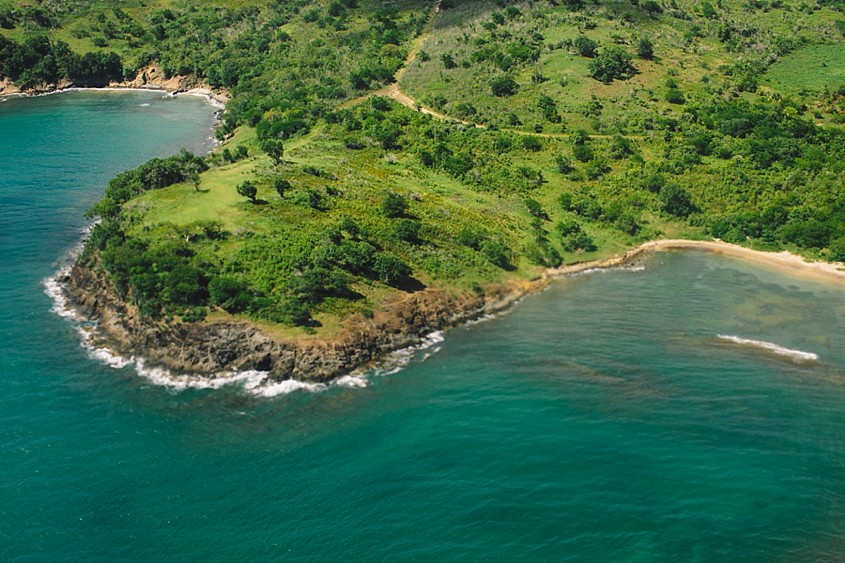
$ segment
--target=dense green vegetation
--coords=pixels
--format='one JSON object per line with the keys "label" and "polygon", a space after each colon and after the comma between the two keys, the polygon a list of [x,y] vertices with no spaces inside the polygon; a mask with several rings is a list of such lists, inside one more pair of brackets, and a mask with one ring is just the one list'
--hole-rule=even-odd
{"label": "dense green vegetation", "polygon": [[[404,293],[432,285],[467,292],[513,277],[532,277],[540,268],[610,254],[657,236],[714,237],[767,249],[787,248],[830,260],[845,260],[845,201],[842,178],[845,159],[845,78],[839,83],[845,22],[838,3],[805,4],[783,1],[510,2],[443,0],[432,22],[430,2],[221,2],[217,5],[161,2],[80,2],[0,7],[1,72],[25,85],[78,76],[85,60],[119,60],[120,74],[128,77],[153,64],[170,74],[191,74],[232,93],[219,134],[224,144],[204,159],[186,153],[152,161],[113,180],[91,214],[101,217],[82,259],[106,271],[118,289],[149,317],[189,320],[232,315],[329,333],[350,313],[368,314]],[[383,88],[397,77],[404,97]]]}

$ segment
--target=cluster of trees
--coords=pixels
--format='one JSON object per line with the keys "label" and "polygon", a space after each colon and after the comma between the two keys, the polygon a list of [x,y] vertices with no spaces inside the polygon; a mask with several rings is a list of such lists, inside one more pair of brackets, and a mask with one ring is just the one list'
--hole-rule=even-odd
{"label": "cluster of trees", "polygon": [[[261,260],[263,267],[271,269],[270,284],[260,282],[255,273],[224,265],[212,250],[218,242],[230,236],[217,221],[197,222],[184,227],[160,225],[150,232],[131,235],[126,232],[126,218],[114,217],[97,224],[81,259],[90,265],[98,264],[104,268],[118,292],[137,306],[142,315],[157,319],[170,315],[179,315],[190,320],[203,319],[209,306],[216,306],[232,314],[245,313],[254,317],[294,325],[309,325],[312,321],[312,310],[328,298],[355,299],[361,297],[351,288],[356,279],[363,278],[398,287],[408,282],[412,273],[411,267],[395,255],[379,248],[353,220],[347,218],[313,244],[285,249],[276,248],[272,262]],[[249,246],[241,253],[241,260],[252,261],[254,257],[247,256],[257,248]],[[259,248],[271,241],[258,241]]]}
{"label": "cluster of trees", "polygon": [[8,77],[20,87],[27,88],[43,84],[55,84],[62,80],[69,80],[78,85],[87,86],[104,86],[113,81],[121,81],[124,76],[123,65],[120,57],[114,52],[88,52],[81,56],[73,52],[67,44],[61,41],[53,41],[43,35],[28,37],[23,43],[19,44],[0,35],[0,76]]}
{"label": "cluster of trees", "polygon": [[146,191],[160,189],[181,182],[190,181],[198,188],[200,173],[208,169],[208,166],[203,158],[182,149],[179,154],[165,158],[155,158],[135,169],[123,172],[109,182],[105,191],[105,197],[95,204],[89,212],[90,217],[97,216],[103,219],[91,235],[94,239],[98,229],[106,229],[112,221],[117,221],[123,204],[131,198]]}
{"label": "cluster of trees", "polygon": [[[218,134],[225,137],[240,125],[256,126],[267,117],[271,122],[272,135],[283,139],[307,128],[334,106],[366,89],[391,82],[407,53],[402,46],[423,30],[431,0],[412,0],[397,7],[366,7],[366,20],[354,17],[361,8],[356,0],[338,0],[322,6],[299,0],[227,8],[205,5],[181,5],[155,9],[141,16],[131,16],[119,7],[104,11],[99,4],[80,3],[71,10],[44,8],[44,32],[19,44],[0,35],[0,73],[24,88],[67,79],[78,85],[99,86],[134,75],[155,62],[165,76],[194,75],[217,87],[225,87],[233,93]],[[49,39],[49,29],[66,21],[73,22],[73,31],[81,37],[92,37],[98,47],[124,42],[137,55],[125,62],[115,53],[97,50],[79,56],[63,42]],[[297,17],[307,30],[294,38],[279,28]],[[3,19],[9,27],[23,22],[18,11]]]}

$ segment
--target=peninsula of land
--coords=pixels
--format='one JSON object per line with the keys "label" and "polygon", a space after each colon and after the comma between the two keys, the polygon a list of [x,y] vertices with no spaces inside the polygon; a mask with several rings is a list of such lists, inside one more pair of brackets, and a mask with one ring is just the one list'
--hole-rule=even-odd
{"label": "peninsula of land", "polygon": [[[395,3],[298,0],[284,3],[151,3],[131,8],[82,2],[73,13],[15,2],[0,10],[0,74],[4,91],[42,92],[73,86],[152,88],[222,97],[226,103],[216,135],[221,145],[209,155],[180,154],[156,158],[111,180],[88,217],[98,219],[73,270],[64,276],[70,297],[84,316],[97,320],[103,344],[174,370],[212,374],[241,369],[269,370],[277,376],[324,380],[376,362],[390,351],[418,344],[426,335],[505,308],[557,275],[634,260],[642,252],[666,248],[704,248],[836,280],[841,275],[835,267],[807,266],[779,252],[787,250],[817,261],[845,261],[845,204],[841,176],[845,153],[845,86],[835,81],[844,58],[842,6],[834,3],[806,6],[787,1],[760,11],[743,2],[609,4],[423,0]],[[772,254],[751,253],[747,247],[776,251]]]}

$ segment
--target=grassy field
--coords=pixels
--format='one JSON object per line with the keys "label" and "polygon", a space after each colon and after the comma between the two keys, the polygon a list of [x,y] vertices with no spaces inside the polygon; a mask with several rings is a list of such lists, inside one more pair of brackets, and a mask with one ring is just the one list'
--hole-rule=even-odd
{"label": "grassy field", "polygon": [[807,46],[785,56],[771,67],[766,75],[765,84],[773,89],[794,94],[805,92],[820,93],[825,90],[835,90],[841,86],[845,85],[845,45],[839,43]]}

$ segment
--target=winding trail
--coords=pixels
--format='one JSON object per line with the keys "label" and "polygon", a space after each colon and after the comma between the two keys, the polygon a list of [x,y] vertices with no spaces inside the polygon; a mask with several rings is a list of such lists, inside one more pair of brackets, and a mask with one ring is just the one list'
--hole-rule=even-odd
{"label": "winding trail", "polygon": [[[391,99],[409,108],[442,121],[483,129],[488,129],[487,125],[451,116],[425,106],[401,90],[399,83],[410,66],[416,59],[418,54],[432,33],[435,21],[440,9],[441,0],[435,0],[425,30],[413,40],[410,50],[401,68],[396,71],[393,83],[385,87],[350,100],[340,105],[340,109],[352,107],[374,96],[379,96]],[[570,133],[555,133],[524,131],[512,128],[500,128],[497,130],[523,136],[557,139],[568,139],[573,135]],[[615,135],[599,134],[591,134],[590,138],[610,138]],[[640,139],[645,137],[640,135],[621,135],[630,139]]]}

